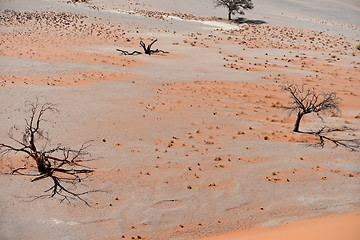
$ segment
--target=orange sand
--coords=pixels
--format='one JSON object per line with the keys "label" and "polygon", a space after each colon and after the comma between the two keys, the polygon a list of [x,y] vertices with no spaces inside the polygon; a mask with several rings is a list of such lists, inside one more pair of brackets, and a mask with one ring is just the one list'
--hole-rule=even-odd
{"label": "orange sand", "polygon": [[324,218],[318,218],[282,226],[277,228],[269,229],[256,229],[227,234],[218,236],[200,239],[203,240],[277,240],[286,240],[290,239],[295,240],[347,240],[358,240],[360,237],[360,212],[353,213],[339,216],[335,216]]}

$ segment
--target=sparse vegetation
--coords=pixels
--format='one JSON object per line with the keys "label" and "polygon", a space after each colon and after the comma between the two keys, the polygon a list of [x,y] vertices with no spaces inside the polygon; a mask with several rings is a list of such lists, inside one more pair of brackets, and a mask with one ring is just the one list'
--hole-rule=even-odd
{"label": "sparse vegetation", "polygon": [[224,7],[228,9],[228,20],[232,20],[232,15],[235,15],[233,14],[238,13],[242,15],[245,14],[244,11],[245,10],[249,10],[254,8],[252,1],[253,0],[214,0],[215,7]]}
{"label": "sparse vegetation", "polygon": [[8,144],[0,143],[0,153],[2,158],[5,154],[16,153],[24,153],[28,161],[34,161],[36,165],[38,174],[25,173],[19,170],[25,170],[26,166],[12,170],[10,174],[18,174],[36,177],[31,180],[31,182],[47,179],[52,179],[53,184],[50,188],[46,190],[44,195],[42,195],[34,198],[54,197],[59,196],[61,201],[80,200],[88,205],[87,201],[80,196],[94,191],[89,191],[78,193],[69,190],[63,185],[66,183],[74,185],[79,182],[89,174],[94,171],[82,164],[88,160],[89,153],[85,151],[89,146],[90,141],[83,143],[79,149],[73,149],[59,144],[55,147],[51,147],[51,141],[47,133],[41,128],[41,124],[46,121],[43,115],[48,112],[58,112],[55,105],[47,102],[42,104],[37,99],[33,102],[27,102],[28,110],[30,114],[29,118],[25,120],[25,130],[21,131],[15,126],[10,129],[9,133],[9,137],[13,142],[13,144]]}
{"label": "sparse vegetation", "polygon": [[357,48],[355,49],[360,50],[360,44],[355,47]]}
{"label": "sparse vegetation", "polygon": [[[294,127],[293,132],[300,132],[299,130],[300,122],[303,116],[310,113],[315,113],[321,120],[322,118],[321,114],[336,114],[340,112],[339,104],[341,99],[337,96],[336,92],[331,92],[327,93],[323,92],[317,93],[314,88],[305,88],[304,85],[301,88],[295,84],[291,84],[284,87],[283,88],[284,91],[288,91],[290,95],[291,102],[289,102],[290,106],[285,108],[290,109],[290,114],[294,112],[298,115]],[[356,138],[350,139],[345,139],[332,136],[331,137],[331,133],[340,132],[346,132],[353,131],[353,129],[345,127],[337,128],[333,128],[323,127],[317,131],[302,131],[301,133],[313,135],[319,137],[319,142],[315,144],[309,144],[314,146],[324,147],[326,141],[333,143],[336,147],[340,146],[344,147],[353,151],[357,151],[360,147],[360,139]]]}
{"label": "sparse vegetation", "polygon": [[322,119],[321,114],[331,113],[332,114],[336,114],[340,112],[339,103],[340,103],[340,99],[335,92],[331,92],[327,93],[323,92],[317,93],[314,88],[306,88],[303,84],[300,88],[297,84],[291,84],[284,87],[283,86],[283,90],[289,92],[291,101],[289,102],[290,106],[286,109],[290,110],[290,114],[294,112],[298,115],[294,127],[293,132],[299,132],[300,121],[304,115],[311,113],[316,113],[318,117]]}

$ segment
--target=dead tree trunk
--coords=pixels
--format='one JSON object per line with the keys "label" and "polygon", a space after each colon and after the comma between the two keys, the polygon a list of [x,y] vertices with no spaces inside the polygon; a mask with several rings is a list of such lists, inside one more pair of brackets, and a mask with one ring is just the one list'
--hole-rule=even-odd
{"label": "dead tree trunk", "polygon": [[151,52],[151,47],[157,40],[156,38],[153,42],[146,47],[145,43],[142,41],[140,41],[140,46],[144,49],[144,53],[150,55],[151,55],[152,51]]}
{"label": "dead tree trunk", "polygon": [[296,121],[294,126],[294,130],[292,131],[296,132],[299,132],[299,128],[300,122],[303,116],[303,114],[302,113],[298,113]]}

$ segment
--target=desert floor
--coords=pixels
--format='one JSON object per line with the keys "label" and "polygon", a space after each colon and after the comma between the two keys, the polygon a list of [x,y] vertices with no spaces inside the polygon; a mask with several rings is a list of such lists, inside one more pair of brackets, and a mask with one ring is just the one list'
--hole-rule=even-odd
{"label": "desert floor", "polygon": [[[246,13],[237,23],[225,20],[226,9],[214,8],[212,0],[185,1],[145,0],[93,0],[88,3],[74,3],[63,0],[0,0],[0,143],[17,145],[8,135],[9,129],[22,131],[29,116],[27,101],[55,103],[59,112],[46,112],[42,126],[49,135],[51,146],[62,144],[76,149],[89,140],[93,140],[88,150],[92,160],[86,163],[94,172],[75,185],[65,183],[68,189],[77,193],[91,191],[81,196],[89,205],[78,199],[62,200],[61,196],[37,198],[52,186],[52,179],[30,182],[34,177],[9,173],[16,168],[26,166],[22,172],[36,174],[35,162],[21,153],[3,155],[0,162],[0,239],[196,239],[251,229],[272,228],[313,218],[360,212],[360,156],[359,152],[360,124],[360,51],[354,47],[360,43],[360,6],[357,0],[330,2],[324,0],[306,1],[278,0],[274,1],[254,0],[255,9]],[[300,126],[301,131],[316,131],[325,126],[332,131],[325,134],[328,138],[342,141],[347,146],[337,145],[325,138],[322,146],[320,137],[310,134],[292,132],[296,117],[284,109],[289,103],[289,93],[282,91],[283,86],[293,83],[325,92],[336,91],[341,100],[341,114],[326,115],[321,121],[315,114],[306,115]],[[153,48],[170,52],[151,55],[122,55],[116,49],[141,52],[140,40],[148,44],[156,39]],[[358,221],[358,214],[348,221]]]}

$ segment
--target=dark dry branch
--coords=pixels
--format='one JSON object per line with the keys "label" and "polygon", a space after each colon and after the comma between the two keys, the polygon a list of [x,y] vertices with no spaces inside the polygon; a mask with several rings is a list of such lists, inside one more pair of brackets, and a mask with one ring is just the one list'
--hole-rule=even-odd
{"label": "dark dry branch", "polygon": [[74,3],[76,3],[80,2],[85,3],[87,3],[91,0],[70,0]]}
{"label": "dark dry branch", "polygon": [[139,55],[143,53],[136,51],[131,52],[131,53],[127,51],[119,49],[116,49],[116,50],[121,52],[122,55]]}
{"label": "dark dry branch", "polygon": [[[25,129],[22,133],[15,127],[11,128],[9,132],[9,138],[14,141],[14,145],[0,143],[0,156],[11,153],[24,153],[27,157],[27,159],[31,159],[35,161],[37,168],[39,174],[35,175],[26,173],[22,173],[18,170],[27,169],[23,167],[12,170],[11,174],[18,174],[32,176],[37,176],[31,182],[42,180],[47,178],[51,178],[54,185],[44,192],[51,192],[38,198],[60,196],[61,201],[75,199],[83,201],[87,206],[89,204],[81,196],[87,193],[96,191],[89,191],[81,193],[76,193],[71,191],[64,187],[63,183],[70,183],[74,185],[79,182],[93,172],[91,168],[84,166],[83,163],[90,161],[88,158],[89,154],[86,150],[90,145],[90,141],[83,143],[80,148],[76,150],[71,148],[59,145],[54,148],[49,148],[50,140],[47,133],[41,129],[41,123],[45,121],[43,117],[47,111],[57,112],[55,105],[48,103],[40,104],[37,98],[35,102],[28,102],[30,115],[29,119],[25,119]],[[17,137],[13,134],[18,132]],[[19,136],[23,138],[20,140]]]}
{"label": "dark dry branch", "polygon": [[291,101],[289,103],[290,107],[286,107],[290,112],[290,114],[294,112],[297,114],[297,119],[294,128],[293,132],[299,132],[299,128],[300,122],[303,116],[310,113],[316,113],[318,117],[322,120],[321,113],[325,114],[327,113],[336,114],[340,112],[339,103],[341,99],[337,96],[336,92],[324,93],[325,92],[316,93],[314,88],[310,88],[306,89],[303,84],[301,88],[295,84],[291,84],[283,87],[283,91],[289,92]]}
{"label": "dark dry branch", "polygon": [[[155,50],[151,50],[152,45],[158,40],[156,39],[147,46],[146,45],[143,41],[140,41],[140,45],[143,49],[144,50],[144,54],[146,54],[150,55],[156,53],[170,53],[165,51],[157,49]],[[141,52],[137,51],[129,52],[124,50],[118,49],[115,50],[122,52],[121,53],[121,54],[126,55],[137,55],[142,54]]]}

